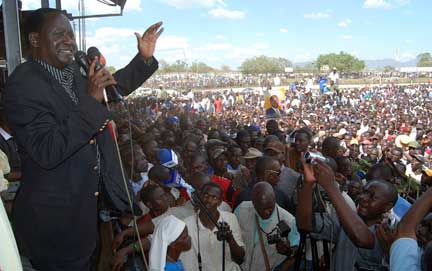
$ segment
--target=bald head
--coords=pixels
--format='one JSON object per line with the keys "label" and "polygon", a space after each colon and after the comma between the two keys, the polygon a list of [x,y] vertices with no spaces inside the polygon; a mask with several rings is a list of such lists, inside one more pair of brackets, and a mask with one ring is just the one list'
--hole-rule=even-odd
{"label": "bald head", "polygon": [[268,219],[273,212],[276,202],[274,190],[272,186],[267,182],[259,182],[254,185],[252,192],[252,202],[256,211],[262,219]]}

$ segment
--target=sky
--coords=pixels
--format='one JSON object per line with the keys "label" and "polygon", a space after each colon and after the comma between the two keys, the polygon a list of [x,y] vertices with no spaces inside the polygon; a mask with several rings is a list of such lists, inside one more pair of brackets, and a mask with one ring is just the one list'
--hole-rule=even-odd
{"label": "sky", "polygon": [[[87,46],[97,46],[107,60],[107,64],[119,68],[127,64],[137,52],[135,32],[144,32],[147,27],[156,22],[162,21],[165,30],[158,42],[155,57],[173,63],[176,59],[188,62],[201,61],[218,69],[225,63],[235,70],[247,58],[262,55],[287,58],[295,63],[313,61],[321,54],[344,51],[364,60],[392,58],[402,62],[414,59],[419,53],[432,51],[431,18],[432,0],[307,0],[299,1],[285,0],[127,0],[122,16],[86,20]],[[86,15],[119,12],[119,7],[111,7],[94,0],[85,0]],[[62,0],[62,8],[77,16],[78,0]],[[40,8],[40,0],[22,0],[24,10]],[[55,0],[50,0],[50,6],[55,7]]]}

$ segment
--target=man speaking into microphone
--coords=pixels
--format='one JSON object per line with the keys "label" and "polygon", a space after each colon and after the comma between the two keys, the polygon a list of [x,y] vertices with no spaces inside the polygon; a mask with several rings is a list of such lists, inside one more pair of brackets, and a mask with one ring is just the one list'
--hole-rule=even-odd
{"label": "man speaking into microphone", "polygon": [[98,198],[103,197],[106,208],[119,213],[131,213],[113,139],[107,127],[111,115],[102,103],[104,89],[115,84],[120,94],[127,95],[137,88],[157,70],[158,62],[153,56],[156,43],[163,30],[162,23],[155,24],[148,28],[141,37],[137,32],[138,53],[127,66],[112,75],[105,69],[95,70],[96,60],[92,60],[85,77],[73,58],[76,48],[74,33],[67,17],[59,10],[44,8],[33,12],[27,20],[26,35],[30,53],[28,61],[18,66],[7,81],[4,103],[8,120],[13,134],[16,138],[22,159],[22,179],[20,189],[16,197],[12,216],[15,233],[20,252],[24,258],[29,260],[35,269],[43,271],[61,270],[65,271],[90,270],[92,264],[91,257],[96,248],[97,234]]}

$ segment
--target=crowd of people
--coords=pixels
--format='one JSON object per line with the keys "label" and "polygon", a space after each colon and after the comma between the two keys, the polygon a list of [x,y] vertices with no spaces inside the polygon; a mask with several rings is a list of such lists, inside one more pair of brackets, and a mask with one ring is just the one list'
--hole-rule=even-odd
{"label": "crowd of people", "polygon": [[[267,85],[263,92],[190,92],[185,99],[138,97],[103,104],[105,88],[113,90],[113,85],[121,86],[120,95],[126,96],[148,79],[157,69],[158,63],[153,54],[157,40],[163,31],[161,22],[151,26],[141,35],[136,32],[138,53],[125,68],[112,75],[104,69],[96,70],[97,59],[85,59],[81,69],[73,59],[75,44],[72,28],[66,16],[58,10],[42,8],[29,15],[27,30],[31,59],[17,68],[7,82],[4,100],[5,109],[0,116],[0,175],[20,182],[11,214],[14,235],[4,225],[6,215],[0,207],[0,235],[7,245],[0,247],[0,266],[14,266],[12,270],[31,270],[47,271],[104,270],[206,271],[363,270],[432,270],[432,168],[432,140],[431,117],[432,84],[420,84],[404,86],[392,85],[346,89],[339,89],[335,69],[328,85],[317,91],[296,85],[280,92]],[[13,235],[17,242],[21,258],[5,259],[16,251]],[[0,178],[0,190],[5,181]]]}
{"label": "crowd of people", "polygon": [[[430,124],[430,101],[432,85],[399,86],[391,85],[371,88],[351,89],[307,96],[302,89],[295,91],[287,90],[285,100],[270,101],[271,106],[280,109],[277,117],[266,115],[264,96],[254,93],[208,92],[195,94],[189,101],[161,100],[138,98],[128,101],[133,133],[129,132],[128,114],[118,106],[116,119],[120,147],[126,172],[134,172],[130,181],[141,207],[147,214],[138,221],[142,242],[151,255],[151,233],[165,216],[173,216],[184,222],[191,238],[190,245],[176,258],[170,260],[183,265],[184,270],[221,270],[222,244],[215,233],[222,230],[216,222],[226,222],[227,228],[225,263],[227,270],[292,270],[297,254],[302,268],[310,270],[420,270],[420,250],[427,252],[427,244],[431,240],[430,219],[426,214],[431,206],[429,202],[432,172],[429,168],[432,148]],[[133,257],[137,247],[135,231],[127,226],[130,220],[126,219],[113,244],[116,251],[114,270],[119,270],[125,263],[130,268],[139,258]],[[315,158],[304,160],[305,153],[317,154]],[[202,206],[194,199],[193,193],[201,199]],[[283,231],[282,221],[286,222],[288,232]],[[279,235],[273,242],[273,234]]]}

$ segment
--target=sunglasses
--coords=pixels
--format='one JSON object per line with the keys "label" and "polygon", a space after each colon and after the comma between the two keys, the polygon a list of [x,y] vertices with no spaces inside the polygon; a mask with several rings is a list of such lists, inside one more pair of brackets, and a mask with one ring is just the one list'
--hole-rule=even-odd
{"label": "sunglasses", "polygon": [[267,169],[269,170],[265,170],[272,173],[276,175],[276,176],[280,176],[281,174],[281,170],[275,171],[276,170],[271,170]]}

